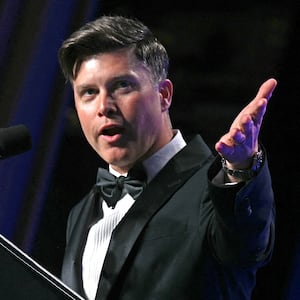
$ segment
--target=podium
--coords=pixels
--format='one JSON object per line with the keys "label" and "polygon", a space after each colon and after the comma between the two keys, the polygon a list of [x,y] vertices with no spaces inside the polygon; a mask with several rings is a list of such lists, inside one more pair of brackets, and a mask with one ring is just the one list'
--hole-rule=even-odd
{"label": "podium", "polygon": [[0,236],[0,299],[19,300],[65,300],[69,299],[80,300],[84,300],[84,299],[68,287],[60,280],[48,271],[22,251],[11,242],[1,235]]}

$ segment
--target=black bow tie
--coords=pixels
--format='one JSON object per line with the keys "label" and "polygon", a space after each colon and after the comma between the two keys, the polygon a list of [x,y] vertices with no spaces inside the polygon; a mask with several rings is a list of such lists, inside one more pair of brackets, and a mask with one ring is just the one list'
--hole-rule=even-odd
{"label": "black bow tie", "polygon": [[146,176],[145,172],[141,168],[137,168],[130,170],[127,176],[121,176],[117,177],[112,174],[107,170],[99,167],[97,175],[97,181],[96,185],[99,191],[103,198],[106,202],[108,206],[114,208],[116,204],[124,195],[128,193],[135,199],[141,194],[146,184]]}

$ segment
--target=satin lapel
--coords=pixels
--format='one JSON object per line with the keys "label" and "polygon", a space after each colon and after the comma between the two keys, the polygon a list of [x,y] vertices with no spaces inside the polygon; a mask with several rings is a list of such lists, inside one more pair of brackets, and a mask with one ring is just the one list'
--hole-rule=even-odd
{"label": "satin lapel", "polygon": [[[168,163],[164,168],[148,186],[143,193],[137,200],[124,218],[116,228],[113,234],[106,257],[103,267],[97,293],[96,299],[108,299],[108,295],[117,279],[128,256],[138,237],[149,220],[162,205],[170,199],[171,195],[203,165],[208,159],[212,159],[212,154],[210,150],[203,141],[201,137],[197,136],[193,141],[172,159]],[[153,191],[155,191],[155,197],[153,197]]]}

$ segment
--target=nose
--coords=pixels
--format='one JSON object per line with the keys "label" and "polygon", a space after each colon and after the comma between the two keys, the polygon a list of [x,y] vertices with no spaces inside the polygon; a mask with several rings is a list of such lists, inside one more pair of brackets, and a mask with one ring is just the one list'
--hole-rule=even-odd
{"label": "nose", "polygon": [[103,116],[109,117],[114,114],[115,114],[117,110],[115,102],[109,95],[105,94],[101,95],[99,95],[99,102],[98,111],[98,115]]}

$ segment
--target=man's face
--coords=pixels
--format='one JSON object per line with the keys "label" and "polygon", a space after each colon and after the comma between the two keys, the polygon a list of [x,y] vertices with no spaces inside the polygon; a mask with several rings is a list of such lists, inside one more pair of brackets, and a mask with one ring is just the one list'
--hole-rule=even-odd
{"label": "man's face", "polygon": [[136,161],[145,159],[167,143],[172,138],[172,131],[168,117],[168,109],[170,105],[172,96],[172,84],[168,79],[156,85],[151,82],[149,71],[141,64],[129,50],[123,50],[90,57],[82,63],[77,76],[73,82],[75,104],[82,129],[89,143],[100,156],[115,169],[120,172],[126,172],[133,166]]}

